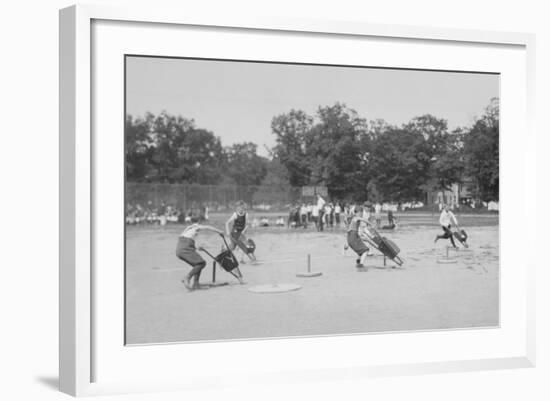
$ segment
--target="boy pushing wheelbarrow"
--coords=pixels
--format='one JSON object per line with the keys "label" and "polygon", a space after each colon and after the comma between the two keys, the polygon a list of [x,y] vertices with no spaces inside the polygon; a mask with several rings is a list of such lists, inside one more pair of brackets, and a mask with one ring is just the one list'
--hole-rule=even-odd
{"label": "boy pushing wheelbarrow", "polygon": [[[204,251],[217,262],[227,271],[237,278],[242,285],[243,282],[242,275],[238,267],[238,263],[232,252],[227,246],[223,231],[211,226],[197,224],[193,224],[185,228],[186,229],[180,234],[176,250],[176,256],[181,260],[189,264],[192,268],[188,274],[184,277],[182,281],[185,287],[190,291],[201,289],[209,288],[209,286],[201,285],[199,281],[201,273],[207,263],[196,250]],[[197,235],[202,231],[209,231],[219,234],[223,239],[227,249],[215,257],[202,247],[196,247],[195,242]]]}

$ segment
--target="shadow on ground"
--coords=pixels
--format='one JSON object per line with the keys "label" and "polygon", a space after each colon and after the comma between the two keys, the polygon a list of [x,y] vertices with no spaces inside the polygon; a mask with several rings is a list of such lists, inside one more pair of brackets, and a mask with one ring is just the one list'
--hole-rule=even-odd
{"label": "shadow on ground", "polygon": [[48,376],[50,377],[38,377],[37,376],[36,381],[40,383],[46,387],[51,389],[52,390],[58,391],[59,389],[59,381],[58,377]]}

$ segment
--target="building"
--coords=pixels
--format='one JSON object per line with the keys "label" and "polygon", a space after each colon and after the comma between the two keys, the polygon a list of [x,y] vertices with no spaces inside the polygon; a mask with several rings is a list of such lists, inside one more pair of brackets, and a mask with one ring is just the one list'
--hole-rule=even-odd
{"label": "building", "polygon": [[474,183],[470,180],[466,180],[465,182],[452,184],[450,189],[442,190],[434,190],[426,193],[426,202],[428,206],[435,205],[440,205],[447,204],[453,209],[460,205],[473,205],[474,201]]}

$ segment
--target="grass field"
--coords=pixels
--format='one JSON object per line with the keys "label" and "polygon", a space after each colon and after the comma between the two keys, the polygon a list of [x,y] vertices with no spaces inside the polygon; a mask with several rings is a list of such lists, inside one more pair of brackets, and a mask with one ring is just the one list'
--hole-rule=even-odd
{"label": "grass field", "polygon": [[[470,250],[450,251],[450,256],[458,261],[453,264],[441,264],[436,261],[445,255],[448,241],[433,242],[435,235],[440,233],[437,218],[429,213],[396,214],[400,224],[396,231],[383,233],[400,247],[405,264],[400,268],[383,267],[383,258],[376,256],[367,258],[368,272],[359,272],[354,268],[355,258],[351,251],[344,252],[345,232],[339,228],[318,233],[313,229],[257,228],[248,232],[257,244],[258,263],[240,265],[247,284],[240,285],[232,276],[218,268],[216,281],[227,281],[230,285],[188,293],[180,281],[190,268],[175,256],[176,239],[184,226],[172,225],[162,227],[144,226],[127,228],[126,305],[126,340],[127,344],[343,334],[389,331],[442,329],[497,326],[499,322],[499,248],[498,215],[458,215],[459,221],[469,234]],[[303,286],[299,291],[274,294],[261,294],[248,291],[251,286],[273,283],[294,283]],[[201,234],[197,242],[216,254],[223,243],[217,235]],[[323,272],[321,277],[299,278],[296,273],[307,270],[307,254],[311,254],[312,270]],[[208,264],[200,278],[205,282],[211,281],[212,261],[205,256]],[[227,215],[210,215],[210,223],[221,228]]]}

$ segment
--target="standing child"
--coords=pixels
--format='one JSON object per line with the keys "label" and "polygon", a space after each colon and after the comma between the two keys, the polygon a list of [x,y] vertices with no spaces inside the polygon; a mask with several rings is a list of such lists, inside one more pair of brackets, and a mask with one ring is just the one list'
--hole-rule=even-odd
{"label": "standing child", "polygon": [[360,207],[355,207],[354,214],[353,218],[351,220],[347,230],[347,242],[349,246],[355,251],[359,258],[356,261],[356,267],[360,268],[364,267],[364,263],[367,256],[368,256],[369,250],[368,246],[362,241],[359,235],[359,228],[362,222],[363,223],[370,227],[370,222],[366,219],[362,217],[363,209]]}
{"label": "standing child", "polygon": [[376,227],[379,228],[381,227],[381,221],[382,215],[381,217],[382,206],[381,204],[377,202],[374,206],[375,216]]}
{"label": "standing child", "polygon": [[341,202],[336,202],[334,209],[335,226],[340,227],[340,215],[342,212]]}
{"label": "standing child", "polygon": [[300,208],[300,220],[301,224],[304,229],[307,229],[308,222],[307,219],[307,207],[305,203],[302,203],[301,207]]}
{"label": "standing child", "polygon": [[320,194],[317,194],[317,204],[318,214],[318,223],[317,227],[318,231],[323,231],[325,215],[325,206],[326,202],[325,201],[321,196]]}
{"label": "standing child", "polygon": [[206,261],[201,257],[197,250],[195,243],[195,239],[200,231],[211,231],[223,235],[223,231],[210,226],[202,225],[195,223],[185,228],[179,237],[176,252],[177,257],[192,266],[191,271],[183,279],[184,286],[190,291],[203,288],[199,282],[200,275],[203,269],[206,265]]}
{"label": "standing child", "polygon": [[313,205],[312,206],[312,219],[315,225],[316,230],[319,231],[320,231],[319,224],[319,209],[317,205],[315,204]]}
{"label": "standing child", "polygon": [[229,237],[231,241],[229,245],[232,251],[238,246],[252,261],[256,260],[254,253],[250,251],[248,247],[244,244],[248,241],[244,235],[248,227],[247,220],[246,204],[242,200],[237,202],[236,206],[236,210],[227,221],[225,225],[226,233]]}

